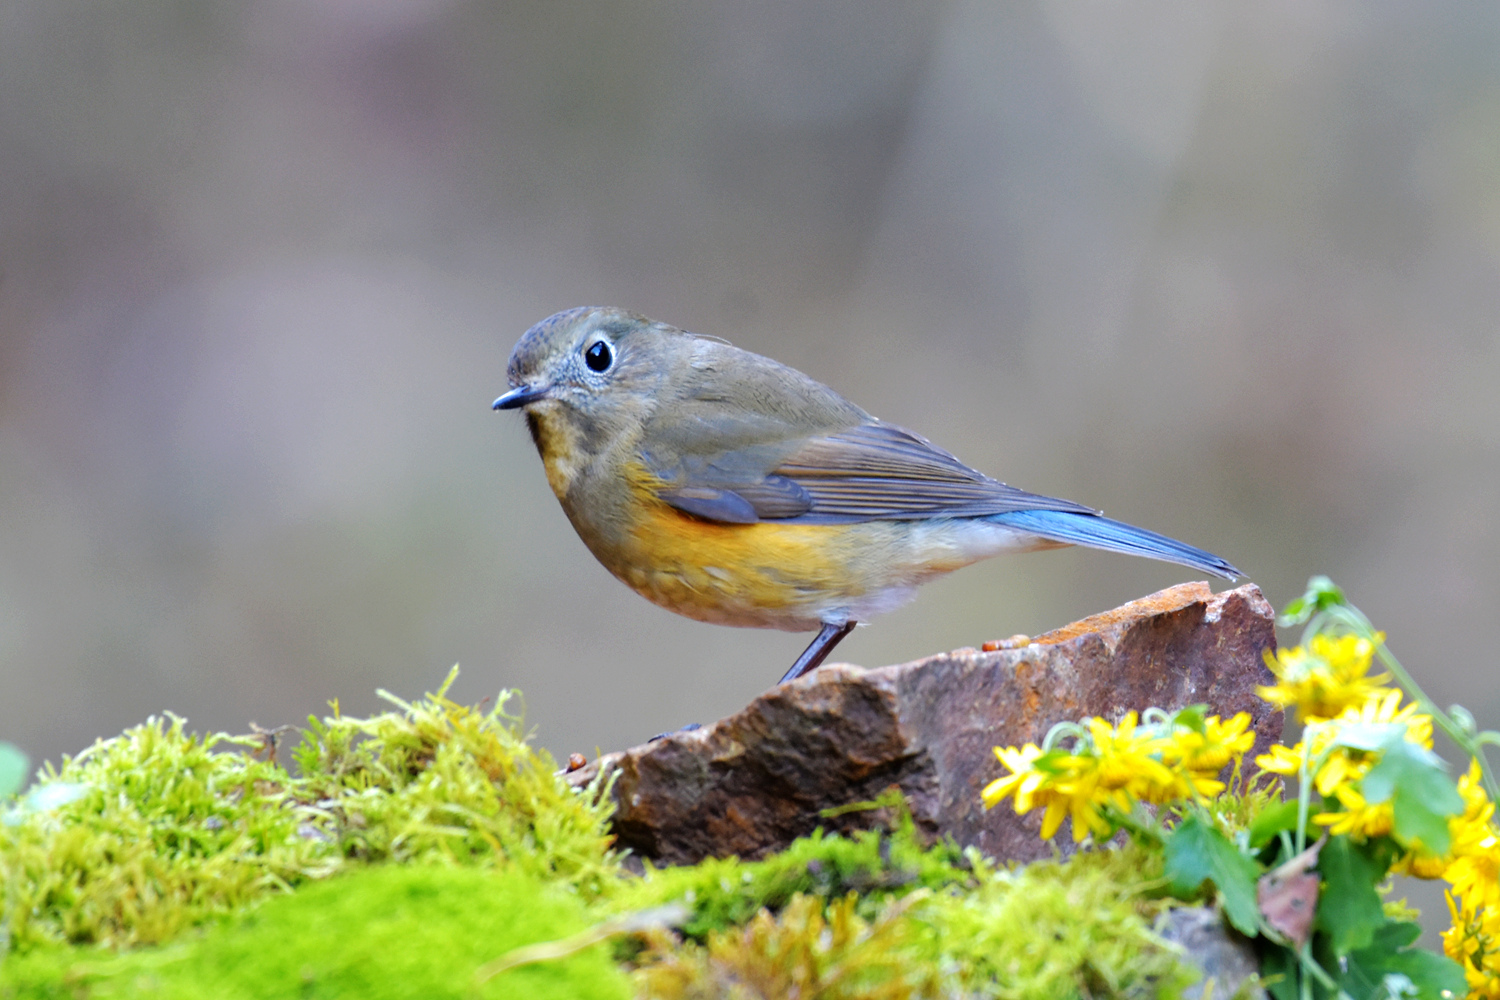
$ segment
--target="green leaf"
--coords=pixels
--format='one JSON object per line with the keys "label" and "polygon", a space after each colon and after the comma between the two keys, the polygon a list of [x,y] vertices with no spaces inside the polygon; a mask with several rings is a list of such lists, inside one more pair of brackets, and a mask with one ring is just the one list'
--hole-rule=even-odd
{"label": "green leaf", "polygon": [[1343,592],[1327,576],[1314,576],[1309,580],[1305,594],[1288,604],[1280,617],[1279,624],[1286,626],[1300,625],[1308,621],[1314,613],[1323,611],[1331,607],[1343,606],[1346,602]]}
{"label": "green leaf", "polygon": [[1344,835],[1328,839],[1319,856],[1318,869],[1325,885],[1319,897],[1315,926],[1328,934],[1330,946],[1340,958],[1354,950],[1369,947],[1375,932],[1386,920],[1381,899],[1374,886],[1385,877],[1386,867]]}
{"label": "green leaf", "polygon": [[1250,825],[1248,831],[1250,846],[1257,850],[1263,847],[1281,832],[1294,830],[1297,824],[1299,807],[1297,799],[1290,799],[1269,807],[1256,816]]}
{"label": "green leaf", "polygon": [[1261,956],[1260,977],[1267,991],[1274,1000],[1301,1000],[1298,971],[1299,967],[1298,960],[1291,950],[1281,945],[1271,945],[1267,940],[1259,943],[1266,947]]}
{"label": "green leaf", "polygon": [[1419,841],[1430,852],[1440,855],[1448,850],[1450,839],[1447,818],[1462,812],[1464,804],[1453,782],[1446,774],[1447,763],[1429,750],[1404,738],[1387,744],[1380,760],[1360,782],[1360,792],[1371,805],[1391,801],[1394,818],[1394,833],[1404,844]]}
{"label": "green leaf", "polygon": [[25,783],[29,764],[27,756],[11,743],[0,742],[0,798],[5,798],[19,791]]}
{"label": "green leaf", "polygon": [[1403,723],[1358,722],[1336,722],[1337,730],[1331,746],[1340,746],[1366,752],[1375,752],[1382,751],[1395,744],[1406,742],[1407,726]]}
{"label": "green leaf", "polygon": [[1180,709],[1171,717],[1171,724],[1175,726],[1182,726],[1200,734],[1205,731],[1208,706],[1204,704],[1193,704]]}
{"label": "green leaf", "polygon": [[1348,954],[1345,971],[1340,977],[1340,986],[1354,998],[1403,994],[1382,987],[1397,985],[1403,977],[1415,991],[1414,996],[1427,1000],[1464,996],[1468,990],[1462,967],[1447,957],[1409,946],[1420,936],[1420,928],[1414,923],[1388,921],[1375,931],[1371,945]]}
{"label": "green leaf", "polygon": [[1168,833],[1164,841],[1166,872],[1170,890],[1177,898],[1190,899],[1196,896],[1203,882],[1211,873],[1212,867],[1207,839],[1208,829],[1193,812]]}
{"label": "green leaf", "polygon": [[1478,726],[1471,712],[1461,705],[1455,704],[1448,707],[1448,715],[1463,733],[1471,737],[1478,735]]}
{"label": "green leaf", "polygon": [[1171,892],[1181,898],[1192,898],[1206,879],[1211,880],[1219,895],[1224,911],[1230,922],[1240,932],[1252,937],[1258,933],[1259,921],[1255,883],[1262,870],[1254,860],[1242,854],[1223,834],[1195,814],[1191,814],[1168,834],[1165,843],[1166,872]]}

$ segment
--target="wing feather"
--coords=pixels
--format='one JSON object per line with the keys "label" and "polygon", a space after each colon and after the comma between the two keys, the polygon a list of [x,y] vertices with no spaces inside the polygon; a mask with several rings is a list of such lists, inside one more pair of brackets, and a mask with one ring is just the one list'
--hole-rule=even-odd
{"label": "wing feather", "polygon": [[662,472],[672,486],[661,494],[664,500],[698,517],[744,524],[751,511],[756,519],[795,523],[844,523],[873,520],[984,516],[1022,510],[1050,510],[1092,514],[1096,511],[1066,500],[1026,493],[983,475],[920,436],[894,425],[874,420],[788,444],[785,448],[769,448],[763,443],[741,450],[724,452]]}

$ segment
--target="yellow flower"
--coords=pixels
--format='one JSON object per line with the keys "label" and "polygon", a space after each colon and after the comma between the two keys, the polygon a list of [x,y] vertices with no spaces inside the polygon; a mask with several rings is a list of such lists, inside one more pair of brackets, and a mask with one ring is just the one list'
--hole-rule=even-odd
{"label": "yellow flower", "polygon": [[981,792],[985,808],[992,808],[1009,796],[1014,796],[1014,808],[1019,816],[1037,807],[1045,808],[1041,837],[1048,840],[1070,813],[1075,815],[1074,834],[1076,840],[1082,840],[1089,829],[1107,825],[1092,807],[1078,801],[1075,791],[1061,789],[1058,785],[1067,784],[1077,769],[1075,756],[1058,751],[1043,751],[1033,743],[1021,747],[994,748],[995,756],[1013,773],[989,783]]}
{"label": "yellow flower", "polygon": [[1342,723],[1404,723],[1407,727],[1406,739],[1428,749],[1432,749],[1432,720],[1430,716],[1417,711],[1419,706],[1414,702],[1401,708],[1402,693],[1401,689],[1389,689],[1368,700],[1357,708],[1346,709],[1334,721]]}
{"label": "yellow flower", "polygon": [[1378,696],[1390,678],[1389,674],[1368,675],[1376,644],[1384,641],[1384,633],[1377,633],[1374,641],[1352,635],[1333,637],[1321,634],[1313,637],[1307,645],[1263,654],[1267,666],[1279,680],[1275,686],[1258,688],[1261,698],[1280,707],[1297,706],[1299,720],[1304,722],[1335,717]]}
{"label": "yellow flower", "polygon": [[1420,878],[1426,880],[1434,880],[1443,877],[1451,863],[1450,857],[1431,854],[1419,847],[1410,850],[1393,864],[1390,869],[1390,873]]}
{"label": "yellow flower", "polygon": [[1484,791],[1477,760],[1460,779],[1457,787],[1465,801],[1465,813],[1450,819],[1449,826],[1452,839],[1450,854],[1452,859],[1443,876],[1468,910],[1500,911],[1500,839],[1492,822],[1495,807]]}
{"label": "yellow flower", "polygon": [[1079,781],[1095,781],[1104,799],[1126,813],[1132,808],[1132,800],[1157,801],[1178,784],[1175,774],[1161,762],[1160,755],[1166,742],[1150,728],[1138,726],[1137,713],[1130,711],[1115,728],[1099,718],[1089,719],[1089,733],[1093,751],[1094,774],[1089,774],[1088,757],[1084,758]]}
{"label": "yellow flower", "polygon": [[1036,808],[1045,808],[1041,836],[1050,839],[1065,818],[1072,818],[1073,836],[1078,842],[1091,834],[1101,840],[1113,835],[1121,819],[1133,811],[1137,802],[1164,804],[1199,795],[1212,796],[1225,786],[1214,777],[1227,763],[1243,754],[1254,741],[1247,712],[1225,721],[1215,717],[1206,718],[1201,732],[1174,722],[1143,724],[1132,710],[1115,727],[1098,717],[1084,721],[1082,730],[1073,732],[1071,747],[1044,749],[1035,746],[995,748],[996,756],[1012,773],[989,783],[981,794],[987,809],[1012,796],[1018,815]]}
{"label": "yellow flower", "polygon": [[1468,772],[1459,778],[1458,789],[1466,805],[1463,814],[1449,819],[1451,838],[1450,859],[1442,876],[1452,885],[1446,897],[1454,925],[1443,933],[1444,952],[1463,966],[1470,991],[1469,996],[1500,999],[1500,838],[1492,821],[1496,808],[1484,790],[1478,761],[1472,761]]}
{"label": "yellow flower", "polygon": [[[1371,804],[1364,798],[1359,784],[1381,757],[1381,752],[1343,744],[1345,736],[1352,740],[1356,728],[1391,725],[1404,726],[1404,739],[1431,749],[1432,717],[1417,711],[1416,703],[1401,707],[1402,691],[1388,688],[1356,707],[1345,708],[1336,718],[1310,722],[1304,731],[1304,741],[1291,748],[1276,746],[1255,761],[1263,770],[1286,775],[1300,775],[1304,766],[1315,768],[1311,785],[1326,799],[1334,799],[1340,807],[1317,814],[1313,821],[1328,828],[1329,834],[1350,836],[1359,841],[1391,834],[1394,826],[1393,801]],[[1430,878],[1444,873],[1445,859],[1416,851],[1397,862],[1404,872]],[[1451,830],[1458,817],[1450,819]],[[1367,731],[1360,742],[1370,739]]]}
{"label": "yellow flower", "polygon": [[[1042,752],[1033,742],[1022,747],[994,747],[997,758],[1013,773],[1007,776],[990,782],[982,791],[982,798],[985,808],[992,808],[1008,796],[1015,794],[1018,813],[1029,810],[1031,798],[1044,779],[1044,774],[1032,766]],[[1022,808],[1023,801],[1027,804]]]}
{"label": "yellow flower", "polygon": [[1255,763],[1263,769],[1282,774],[1296,775],[1302,767],[1304,742],[1309,766],[1318,766],[1313,785],[1322,796],[1332,796],[1338,787],[1357,783],[1379,759],[1379,751],[1368,751],[1346,746],[1333,747],[1347,727],[1360,725],[1405,724],[1407,740],[1430,749],[1432,744],[1432,718],[1419,712],[1415,703],[1400,708],[1401,689],[1387,689],[1359,706],[1345,709],[1336,718],[1311,722],[1304,731],[1304,741],[1293,748],[1273,746],[1268,754],[1258,756]]}
{"label": "yellow flower", "polygon": [[1496,910],[1500,908],[1500,892],[1497,888],[1497,864],[1500,860],[1492,842],[1490,850],[1455,856],[1442,875],[1450,884],[1454,893],[1462,899],[1468,908]]}
{"label": "yellow flower", "polygon": [[1368,804],[1362,795],[1351,785],[1341,784],[1333,789],[1334,796],[1343,807],[1342,811],[1322,813],[1314,817],[1314,821],[1327,827],[1331,835],[1353,835],[1354,839],[1361,840],[1390,834],[1394,825],[1393,804],[1389,801],[1373,805]]}
{"label": "yellow flower", "polygon": [[1482,849],[1483,842],[1494,839],[1492,824],[1495,807],[1484,790],[1482,774],[1477,760],[1471,760],[1469,770],[1458,779],[1458,790],[1465,803],[1464,813],[1450,820],[1454,843],[1453,851],[1455,855],[1464,853],[1470,849]]}
{"label": "yellow flower", "polygon": [[[1292,747],[1272,746],[1269,753],[1256,757],[1256,764],[1264,770],[1286,775],[1298,775],[1304,764],[1304,752],[1307,766],[1314,766],[1336,736],[1336,729],[1325,723],[1308,729],[1312,741],[1305,740]],[[1313,786],[1325,797],[1333,794],[1334,789],[1347,782],[1361,777],[1371,764],[1364,759],[1374,755],[1339,747],[1328,755],[1314,777]]]}
{"label": "yellow flower", "polygon": [[1464,970],[1469,990],[1468,997],[1500,1000],[1500,910],[1493,906],[1477,909],[1457,903],[1450,893],[1447,898],[1453,925],[1442,934],[1445,953],[1461,965]]}
{"label": "yellow flower", "polygon": [[1277,744],[1272,746],[1268,753],[1260,755],[1255,758],[1256,765],[1263,770],[1286,775],[1296,775],[1302,768],[1304,744],[1300,742],[1292,747]]}
{"label": "yellow flower", "polygon": [[[1098,808],[1104,804],[1119,805],[1108,796],[1097,795],[1097,785],[1086,777],[1071,784],[1067,791],[1048,804],[1048,810],[1044,817],[1041,835],[1044,840],[1050,838],[1060,826],[1064,813],[1072,820],[1072,834],[1075,842],[1081,842],[1091,834],[1101,841],[1113,835],[1117,827]],[[1073,758],[1077,761],[1088,761],[1090,758]]]}
{"label": "yellow flower", "polygon": [[1054,835],[1064,818],[1071,818],[1075,842],[1092,834],[1102,840],[1112,835],[1117,827],[1104,810],[1128,813],[1133,808],[1136,792],[1143,781],[1171,780],[1171,774],[1149,755],[1156,738],[1148,731],[1137,728],[1137,714],[1130,712],[1116,728],[1099,719],[1088,720],[1085,732],[1076,736],[1071,751],[1057,748],[1042,750],[1032,743],[1022,747],[995,748],[996,755],[1012,773],[988,784],[981,794],[986,807],[992,807],[1012,795],[1018,815],[1039,807],[1045,809],[1040,836],[1046,839]]}
{"label": "yellow flower", "polygon": [[1184,785],[1190,785],[1200,796],[1211,797],[1224,790],[1225,784],[1215,778],[1225,766],[1241,757],[1254,743],[1255,733],[1248,731],[1250,715],[1242,711],[1226,721],[1214,715],[1205,719],[1202,731],[1185,726],[1177,726],[1167,738],[1162,761],[1173,768],[1179,776],[1175,795],[1165,800],[1188,797],[1193,793]]}

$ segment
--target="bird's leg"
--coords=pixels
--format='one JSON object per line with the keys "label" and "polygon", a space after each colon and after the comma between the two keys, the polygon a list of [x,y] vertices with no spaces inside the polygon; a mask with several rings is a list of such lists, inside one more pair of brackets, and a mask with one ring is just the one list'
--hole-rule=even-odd
{"label": "bird's leg", "polygon": [[824,623],[818,634],[781,679],[779,683],[783,684],[795,679],[816,668],[821,664],[837,644],[854,629],[856,622],[851,620],[841,624]]}

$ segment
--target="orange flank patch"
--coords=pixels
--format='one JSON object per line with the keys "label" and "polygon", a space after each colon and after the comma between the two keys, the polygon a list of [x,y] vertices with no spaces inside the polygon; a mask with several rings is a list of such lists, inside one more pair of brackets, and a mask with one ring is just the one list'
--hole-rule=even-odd
{"label": "orange flank patch", "polygon": [[613,543],[590,547],[611,572],[653,603],[696,620],[728,625],[799,630],[816,629],[820,620],[841,610],[857,615],[903,603],[911,588],[931,577],[973,562],[973,556],[954,549],[923,525],[906,522],[874,521],[840,525],[770,523],[730,524],[709,521],[683,513],[657,498],[654,488],[660,482],[638,468],[626,476],[632,494],[630,526]]}
{"label": "orange flank patch", "polygon": [[761,523],[745,525],[710,522],[688,515],[654,499],[642,505],[643,517],[634,525],[621,552],[625,565],[610,568],[636,591],[661,606],[695,619],[725,624],[775,627],[788,618],[817,620],[821,612],[865,591],[857,571],[859,539],[867,525],[838,526]]}

